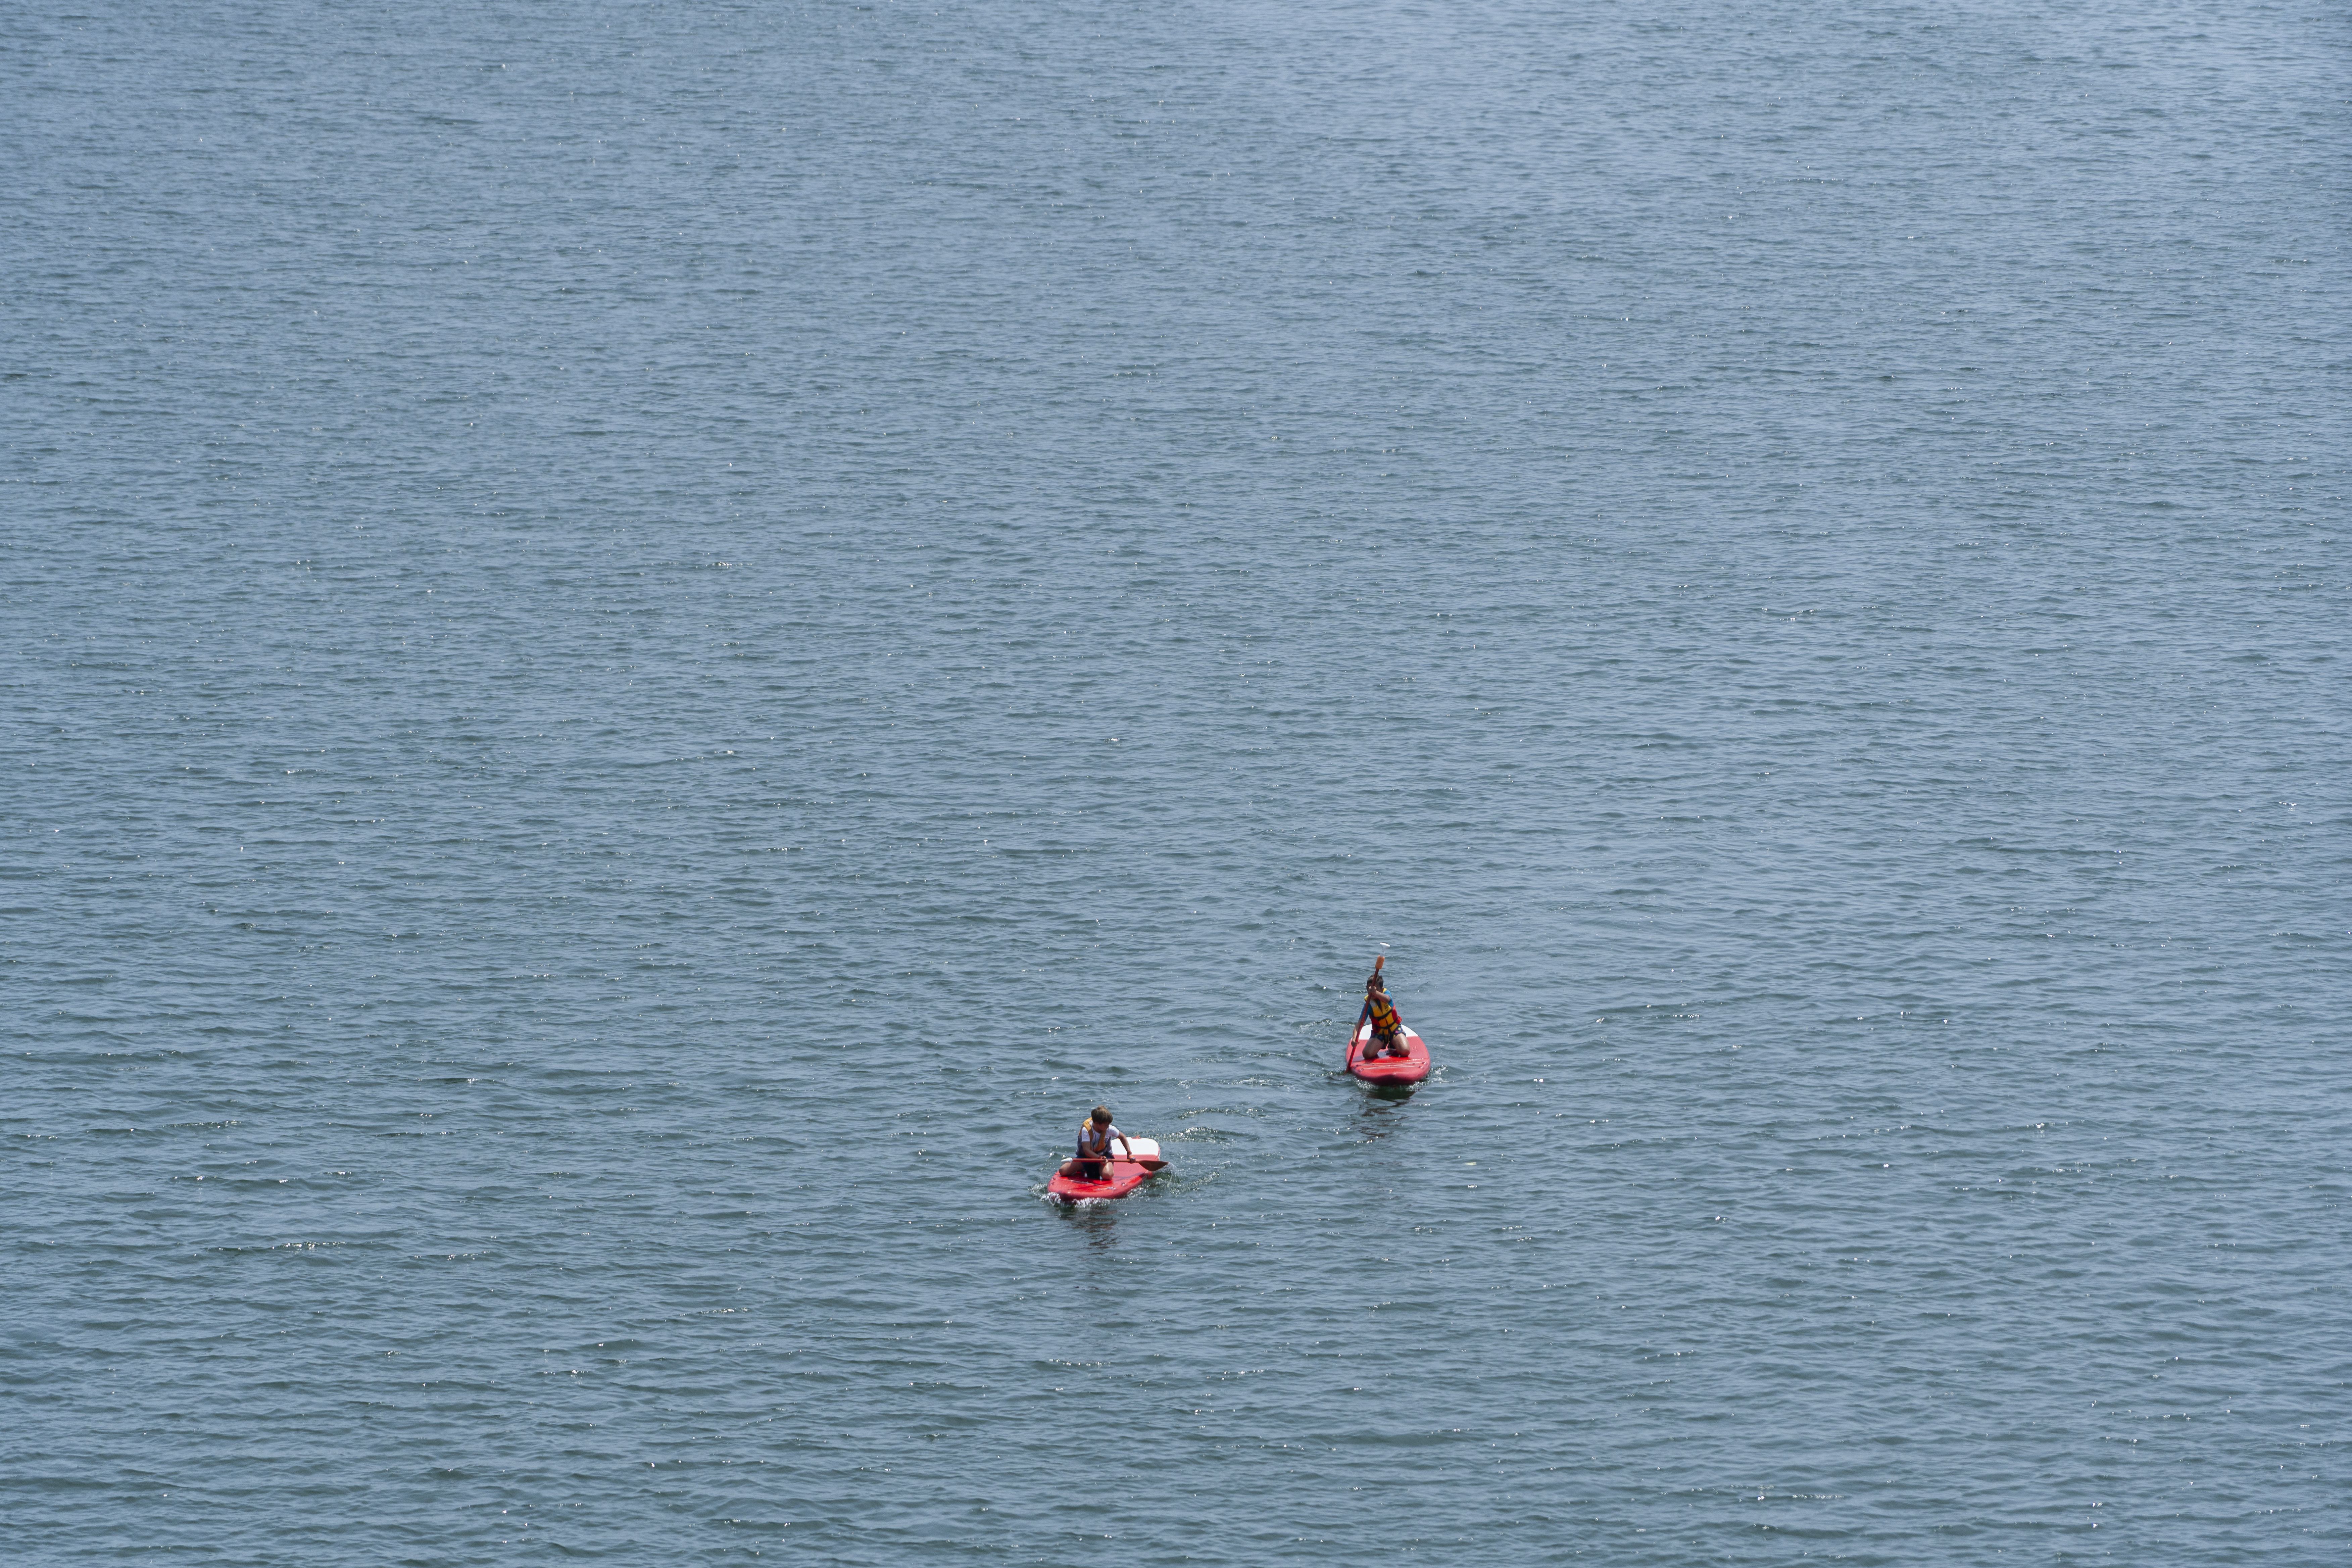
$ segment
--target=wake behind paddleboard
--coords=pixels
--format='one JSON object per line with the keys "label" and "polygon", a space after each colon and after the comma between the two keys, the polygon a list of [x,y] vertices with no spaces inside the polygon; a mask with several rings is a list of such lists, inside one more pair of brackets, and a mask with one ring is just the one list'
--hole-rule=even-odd
{"label": "wake behind paddleboard", "polygon": [[1404,1057],[1387,1057],[1368,1060],[1361,1055],[1370,1041],[1371,1026],[1368,1021],[1361,1023],[1347,1049],[1346,1067],[1349,1073],[1368,1083],[1383,1086],[1404,1086],[1420,1083],[1432,1071],[1432,1059],[1424,1042],[1410,1026],[1399,1026],[1408,1050]]}

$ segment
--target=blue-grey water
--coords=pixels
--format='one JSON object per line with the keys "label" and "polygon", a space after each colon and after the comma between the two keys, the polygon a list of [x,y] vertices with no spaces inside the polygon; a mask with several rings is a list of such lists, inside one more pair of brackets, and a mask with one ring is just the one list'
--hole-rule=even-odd
{"label": "blue-grey water", "polygon": [[[2340,1563],[2352,1548],[2352,601],[2347,595],[2352,23],[2320,2],[1396,4],[511,5],[134,5],[0,13],[1,994],[0,1556],[22,1563]],[[1051,1166],[1096,1100],[1174,1156],[1153,1191],[1073,1215],[1042,1200]],[[1375,1099],[1334,1070],[1370,958],[1441,1065],[1409,1100]]]}

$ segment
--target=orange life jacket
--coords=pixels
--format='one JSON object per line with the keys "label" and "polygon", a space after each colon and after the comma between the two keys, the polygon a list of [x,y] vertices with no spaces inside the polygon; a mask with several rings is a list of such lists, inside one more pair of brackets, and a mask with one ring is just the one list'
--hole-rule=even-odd
{"label": "orange life jacket", "polygon": [[1370,1011],[1370,1021],[1375,1034],[1391,1035],[1399,1028],[1400,1020],[1391,1004],[1379,995],[1368,996],[1368,1005]]}

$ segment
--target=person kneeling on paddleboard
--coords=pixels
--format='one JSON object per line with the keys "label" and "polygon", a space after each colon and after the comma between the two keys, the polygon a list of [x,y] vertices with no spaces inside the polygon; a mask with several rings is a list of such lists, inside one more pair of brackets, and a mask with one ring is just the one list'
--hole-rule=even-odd
{"label": "person kneeling on paddleboard", "polygon": [[1378,963],[1367,984],[1366,1011],[1371,1024],[1371,1033],[1362,1057],[1367,1060],[1385,1057],[1402,1057],[1409,1054],[1400,1018],[1383,988]]}
{"label": "person kneeling on paddleboard", "polygon": [[1107,1179],[1112,1142],[1124,1137],[1113,1123],[1111,1110],[1098,1104],[1082,1124],[1078,1136],[1076,1156],[1062,1166],[1061,1173],[1071,1178],[1098,1181]]}

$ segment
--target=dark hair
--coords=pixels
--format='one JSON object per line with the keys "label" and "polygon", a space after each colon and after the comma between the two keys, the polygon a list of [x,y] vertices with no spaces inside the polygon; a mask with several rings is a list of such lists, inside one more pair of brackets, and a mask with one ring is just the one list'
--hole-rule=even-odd
{"label": "dark hair", "polygon": [[1105,1106],[1098,1105],[1092,1109],[1091,1119],[1106,1121],[1111,1121],[1111,1111]]}

